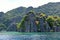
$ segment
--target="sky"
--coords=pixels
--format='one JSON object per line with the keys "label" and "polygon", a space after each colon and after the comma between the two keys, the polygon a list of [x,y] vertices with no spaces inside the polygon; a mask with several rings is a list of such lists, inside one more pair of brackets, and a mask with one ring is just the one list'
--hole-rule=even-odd
{"label": "sky", "polygon": [[46,4],[50,2],[60,2],[60,0],[0,0],[0,13],[1,11],[6,12],[13,9],[21,6],[26,7],[33,6],[31,7],[36,7]]}

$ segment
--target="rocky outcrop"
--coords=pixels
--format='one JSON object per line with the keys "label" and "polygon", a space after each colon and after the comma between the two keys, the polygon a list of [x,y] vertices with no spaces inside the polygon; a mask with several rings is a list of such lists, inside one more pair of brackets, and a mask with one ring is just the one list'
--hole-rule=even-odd
{"label": "rocky outcrop", "polygon": [[37,15],[33,14],[35,13],[29,12],[26,17],[22,25],[24,26],[19,26],[22,28],[19,29],[21,33],[22,32],[49,32],[50,31],[50,27],[48,23],[47,24],[47,20],[46,22],[42,16],[42,18],[38,17],[35,16]]}

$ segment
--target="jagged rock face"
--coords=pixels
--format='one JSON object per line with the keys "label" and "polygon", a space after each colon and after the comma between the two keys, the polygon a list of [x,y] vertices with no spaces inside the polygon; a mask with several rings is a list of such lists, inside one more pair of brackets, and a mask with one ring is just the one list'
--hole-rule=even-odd
{"label": "jagged rock face", "polygon": [[[28,15],[25,20],[23,24],[21,25],[25,25],[24,26],[20,28],[20,32],[49,32],[50,31],[50,27],[48,23],[46,22],[45,21],[43,17],[41,18],[37,17],[36,19],[36,17],[33,13],[29,12],[31,13],[27,14]],[[40,25],[37,25],[36,21],[38,21],[38,24]]]}
{"label": "jagged rock face", "polygon": [[30,32],[31,29],[30,25],[30,21],[25,21],[25,23],[26,31],[24,32]]}
{"label": "jagged rock face", "polygon": [[60,30],[60,26],[56,26],[58,27],[55,27],[55,32],[59,32]]}
{"label": "jagged rock face", "polygon": [[34,14],[32,12],[29,16],[30,26],[31,30],[29,31],[33,32],[37,32],[37,28],[35,22],[36,19]]}
{"label": "jagged rock face", "polygon": [[44,21],[43,18],[41,18],[39,19],[40,23],[40,31],[43,32],[45,31],[44,25]]}
{"label": "jagged rock face", "polygon": [[25,21],[24,20],[24,24],[23,24],[25,29],[21,28],[20,31],[27,32],[37,32],[37,28],[35,22],[36,18],[35,20],[35,15],[32,13],[28,13],[30,14],[26,14],[28,15]]}
{"label": "jagged rock face", "polygon": [[46,21],[45,24],[45,30],[46,32],[50,32],[50,27],[48,23]]}
{"label": "jagged rock face", "polygon": [[55,32],[59,32],[60,30],[60,25],[56,25],[59,23],[56,21],[55,20],[53,27],[53,31]]}
{"label": "jagged rock face", "polygon": [[37,21],[39,21],[39,25],[37,26],[38,28],[38,30],[36,31],[41,32],[49,32],[50,31],[50,27],[48,23],[47,24],[47,20],[46,22],[43,16],[42,18],[37,18]]}

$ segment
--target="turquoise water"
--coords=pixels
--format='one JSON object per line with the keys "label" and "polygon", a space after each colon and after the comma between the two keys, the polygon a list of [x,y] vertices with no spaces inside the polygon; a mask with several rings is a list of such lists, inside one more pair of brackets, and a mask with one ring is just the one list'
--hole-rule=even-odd
{"label": "turquoise water", "polygon": [[60,40],[60,32],[46,32],[34,33],[25,33],[13,32],[1,32],[0,35],[0,40]]}

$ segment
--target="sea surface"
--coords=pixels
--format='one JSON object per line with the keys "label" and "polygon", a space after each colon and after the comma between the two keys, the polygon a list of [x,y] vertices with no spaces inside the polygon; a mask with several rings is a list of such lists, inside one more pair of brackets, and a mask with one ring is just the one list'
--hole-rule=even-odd
{"label": "sea surface", "polygon": [[60,32],[38,32],[40,33],[36,32],[38,33],[27,33],[21,32],[23,33],[19,32],[0,32],[0,40],[60,40]]}

